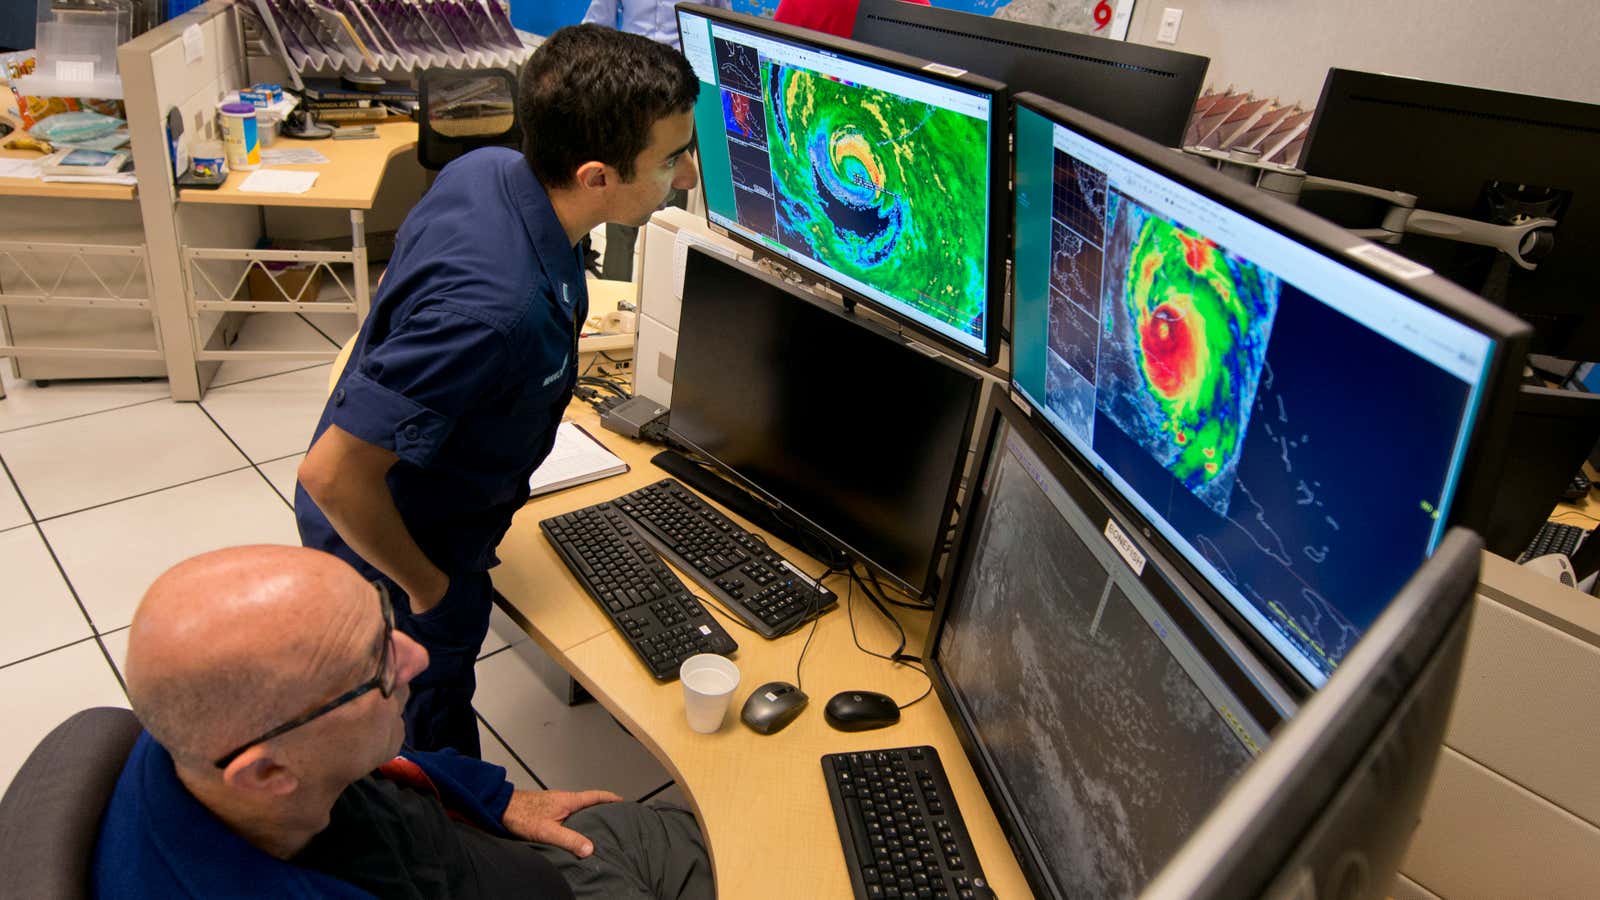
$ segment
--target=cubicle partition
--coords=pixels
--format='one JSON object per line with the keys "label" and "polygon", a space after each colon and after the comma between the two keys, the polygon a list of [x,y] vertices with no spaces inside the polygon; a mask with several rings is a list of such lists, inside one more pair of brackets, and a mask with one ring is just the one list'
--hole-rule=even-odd
{"label": "cubicle partition", "polygon": [[[154,292],[174,400],[199,400],[219,363],[229,360],[332,360],[336,350],[228,350],[235,324],[244,313],[346,312],[364,318],[370,294],[363,220],[386,159],[414,144],[414,130],[380,141],[381,148],[354,150],[327,141],[315,146],[334,160],[322,168],[316,194],[266,194],[243,192],[238,188],[248,173],[234,172],[219,190],[177,189],[173,182],[165,125],[173,109],[183,120],[186,143],[215,133],[216,106],[224,93],[250,84],[238,10],[232,2],[213,0],[119,47],[118,57],[123,79]],[[353,247],[347,251],[259,250],[265,230],[263,205],[348,207]],[[321,298],[300,287],[280,283],[277,262],[307,264],[321,276]],[[353,176],[370,183],[352,199],[336,190]],[[272,288],[263,296],[243,297],[252,273]]]}

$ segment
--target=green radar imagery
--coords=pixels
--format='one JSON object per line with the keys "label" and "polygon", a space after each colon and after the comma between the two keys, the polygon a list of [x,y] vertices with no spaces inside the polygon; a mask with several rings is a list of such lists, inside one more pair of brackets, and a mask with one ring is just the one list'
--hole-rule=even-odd
{"label": "green radar imagery", "polygon": [[762,67],[768,143],[777,211],[777,237],[785,245],[858,280],[875,285],[900,302],[962,332],[982,336],[986,286],[987,124],[981,119],[794,67],[768,63]]}
{"label": "green radar imagery", "polygon": [[1278,283],[1272,275],[1228,252],[1213,241],[1120,197],[1113,225],[1111,264],[1123,273],[1101,348],[1119,360],[1104,411],[1190,490],[1220,514],[1226,514],[1237,463],[1258,384],[1263,376],[1267,342],[1277,303]]}

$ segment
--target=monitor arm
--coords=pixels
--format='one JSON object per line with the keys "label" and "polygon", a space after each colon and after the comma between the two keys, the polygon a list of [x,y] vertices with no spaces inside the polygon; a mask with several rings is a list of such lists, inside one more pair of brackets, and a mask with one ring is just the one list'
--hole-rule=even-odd
{"label": "monitor arm", "polygon": [[1348,229],[1355,235],[1379,243],[1397,245],[1405,234],[1415,234],[1493,248],[1500,251],[1521,268],[1532,272],[1553,248],[1556,220],[1542,217],[1522,217],[1510,224],[1498,224],[1415,208],[1418,198],[1413,194],[1309,175],[1302,170],[1278,164],[1261,162],[1253,151],[1218,151],[1207,148],[1186,148],[1184,152],[1207,160],[1228,176],[1297,206],[1302,193],[1317,191],[1364,196],[1390,204],[1377,228]]}

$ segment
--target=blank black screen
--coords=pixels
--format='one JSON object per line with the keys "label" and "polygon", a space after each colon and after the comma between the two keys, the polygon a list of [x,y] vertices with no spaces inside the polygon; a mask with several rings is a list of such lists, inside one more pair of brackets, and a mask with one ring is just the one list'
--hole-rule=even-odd
{"label": "blank black screen", "polygon": [[918,591],[928,586],[976,408],[981,381],[978,376],[724,260],[691,249],[686,266],[670,418],[673,434],[779,501],[867,561]]}

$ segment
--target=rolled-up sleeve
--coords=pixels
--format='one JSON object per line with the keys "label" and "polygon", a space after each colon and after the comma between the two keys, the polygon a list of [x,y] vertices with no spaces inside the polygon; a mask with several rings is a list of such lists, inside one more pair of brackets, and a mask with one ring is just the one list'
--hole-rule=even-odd
{"label": "rolled-up sleeve", "polygon": [[496,329],[472,317],[442,308],[415,312],[376,346],[368,348],[330,397],[330,423],[369,443],[393,451],[402,461],[424,467],[433,460],[459,420],[480,399],[503,382],[507,356],[506,338]]}

